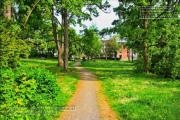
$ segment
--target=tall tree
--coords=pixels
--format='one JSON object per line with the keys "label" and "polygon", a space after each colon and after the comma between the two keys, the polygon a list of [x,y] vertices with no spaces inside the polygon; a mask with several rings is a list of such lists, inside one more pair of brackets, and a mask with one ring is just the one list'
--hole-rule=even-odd
{"label": "tall tree", "polygon": [[[60,1],[56,1],[57,5],[57,13],[62,16],[64,24],[62,25],[64,40],[64,68],[67,72],[68,68],[68,49],[69,51],[68,29],[69,25],[73,18],[74,19],[77,19],[72,21],[76,24],[77,23],[81,24],[81,21],[84,20],[91,19],[92,15],[94,16],[98,16],[97,8],[98,8],[104,11],[107,10],[108,7],[110,7],[107,1],[103,4],[102,5],[102,0],[87,1],[79,0],[64,0]],[[85,6],[86,10],[84,11],[83,9]]]}
{"label": "tall tree", "polygon": [[[63,53],[62,46],[62,39],[60,43],[60,39],[58,38],[60,38],[58,34],[58,27],[57,20],[54,14],[55,12],[53,6],[51,11],[52,13],[52,21],[53,33],[56,46],[58,53],[58,62],[57,66],[60,66],[58,67],[63,66],[62,51]],[[60,44],[61,42],[61,46]]]}
{"label": "tall tree", "polygon": [[[119,0],[119,7],[115,8],[114,11],[116,12],[120,19],[120,20],[113,21],[115,25],[120,26],[119,29],[121,32],[120,34],[127,38],[127,40],[129,40],[133,38],[133,37],[139,39],[132,42],[136,44],[137,47],[138,43],[140,45],[139,49],[143,59],[143,70],[144,72],[148,72],[149,70],[148,65],[149,67],[149,63],[148,46],[152,45],[151,44],[150,40],[151,41],[148,37],[149,32],[149,27],[155,22],[163,15],[168,13],[167,11],[175,5],[178,4],[178,0],[157,1],[149,0],[138,0],[140,1],[132,0]],[[162,7],[166,8],[162,11],[151,11],[155,8],[153,7]],[[151,17],[153,16],[158,16],[153,19]],[[126,30],[127,33],[125,33]]]}
{"label": "tall tree", "polygon": [[98,31],[95,25],[93,25],[89,28],[85,28],[84,31],[82,39],[83,46],[82,46],[83,48],[82,49],[85,54],[89,57],[94,57],[94,61],[96,57],[96,56],[100,54],[102,46],[102,42],[100,41],[100,37],[98,35]]}
{"label": "tall tree", "polygon": [[79,53],[82,48],[81,46],[82,38],[79,34],[76,33],[76,30],[70,27],[69,30],[69,59],[71,59],[73,55],[79,55]]}

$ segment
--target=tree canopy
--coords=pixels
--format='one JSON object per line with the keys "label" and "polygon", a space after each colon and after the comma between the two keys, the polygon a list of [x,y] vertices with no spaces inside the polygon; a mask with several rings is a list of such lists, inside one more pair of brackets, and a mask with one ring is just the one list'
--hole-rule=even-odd
{"label": "tree canopy", "polygon": [[[69,27],[71,23],[74,25],[78,24],[82,25],[82,20],[91,20],[93,16],[97,17],[99,14],[98,9],[108,13],[109,4],[107,1],[97,0],[90,1],[74,0],[34,0],[30,1],[16,0],[2,0],[0,12],[1,15],[0,20],[1,26],[0,48],[1,66],[13,67],[17,67],[20,57],[26,57],[36,55],[40,53],[46,53],[46,56],[52,56],[58,51],[58,66],[64,66],[64,70],[68,70],[68,60],[73,54],[77,54],[83,51],[88,56],[97,56],[100,52],[101,44],[98,34],[102,35],[108,35],[112,33],[116,33],[120,35],[121,39],[125,39],[127,42],[127,47],[132,49],[138,53],[138,59],[136,62],[136,70],[139,72],[150,72],[162,75],[165,77],[171,77],[175,78],[179,77],[179,42],[179,23],[179,15],[180,9],[179,4],[179,0],[167,0],[163,1],[145,0],[119,0],[119,6],[113,9],[119,19],[113,21],[114,28],[104,28],[101,32],[97,32],[95,27],[85,28],[83,35],[77,35],[73,29]],[[115,44],[111,48],[109,51],[115,50],[117,48]],[[62,20],[57,19],[57,16],[61,16]],[[113,40],[110,40],[113,45]]]}
{"label": "tree canopy", "polygon": [[102,46],[102,41],[101,43],[100,38],[98,34],[98,30],[95,25],[93,25],[88,28],[86,28],[84,29],[82,39],[83,39],[82,42],[82,46],[83,54],[84,52],[87,56],[91,57],[90,56],[95,58],[97,56],[100,54]]}
{"label": "tree canopy", "polygon": [[179,68],[180,68],[178,61],[179,61],[179,47],[180,49],[179,42],[179,32],[174,32],[179,30],[179,17],[177,13],[179,13],[180,9],[179,5],[178,0],[157,1],[147,0],[148,1],[140,0],[139,1],[133,0],[124,0],[119,2],[119,6],[113,9],[119,17],[119,19],[114,21],[115,29],[117,33],[121,35],[122,38],[127,40],[129,48],[135,49],[139,54],[138,60],[136,65],[137,71],[151,72],[156,73],[162,75],[166,77],[171,77],[175,78],[180,76]]}
{"label": "tree canopy", "polygon": [[[38,53],[39,50],[42,53],[47,52],[52,55],[53,55],[56,50],[58,51],[58,66],[64,66],[64,70],[68,70],[68,62],[69,52],[72,52],[69,54],[75,53],[75,49],[81,49],[77,48],[77,44],[71,44],[77,42],[72,42],[72,38],[71,33],[69,35],[69,24],[78,24],[82,25],[82,20],[91,20],[93,16],[97,17],[99,15],[97,9],[100,9],[106,12],[107,8],[111,6],[109,4],[107,1],[103,3],[102,0],[87,1],[77,0],[73,1],[67,0],[47,0],[49,1],[41,0],[37,0],[27,1],[19,0],[21,1],[14,0],[10,1],[10,0],[5,1],[3,0],[1,4],[1,10],[0,8],[1,16],[0,23],[2,23],[2,29],[1,34],[2,32],[1,45],[2,50],[1,59],[2,57],[1,63],[4,63],[4,61],[12,67],[16,67],[15,63],[19,62],[20,55],[28,57],[30,53],[31,56],[32,56]],[[22,53],[27,55],[21,55],[21,53],[17,53],[19,48],[17,44],[18,42],[22,44],[22,49],[28,51]],[[5,43],[8,43],[8,39],[12,39],[12,44],[9,44],[11,48],[7,47],[4,47]],[[16,60],[11,60],[9,54],[16,55]],[[56,16],[61,16],[62,19],[60,23]],[[7,61],[14,61],[14,65],[10,65],[12,62]],[[81,39],[77,35],[75,39]],[[55,45],[52,45],[54,40]],[[19,42],[21,38],[22,42]],[[29,48],[25,48],[26,45]],[[69,43],[70,45],[71,48],[69,48]],[[15,33],[11,31],[17,32]],[[30,52],[31,50],[31,55]]]}

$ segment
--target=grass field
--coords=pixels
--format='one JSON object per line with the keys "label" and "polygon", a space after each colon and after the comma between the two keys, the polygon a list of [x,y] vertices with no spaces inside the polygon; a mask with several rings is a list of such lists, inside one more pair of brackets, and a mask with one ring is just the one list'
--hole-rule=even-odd
{"label": "grass field", "polygon": [[44,68],[52,72],[52,73],[57,75],[58,77],[57,82],[60,87],[61,91],[58,98],[59,98],[58,101],[58,106],[62,106],[62,107],[67,105],[68,100],[71,98],[76,89],[76,85],[77,85],[79,79],[79,75],[77,71],[71,66],[75,63],[73,61],[69,62],[69,66],[70,72],[67,72],[63,71],[63,69],[56,66],[57,62],[57,60],[39,60],[27,59],[23,59],[25,60],[21,60],[22,65],[23,64],[36,66]]}
{"label": "grass field", "polygon": [[88,61],[82,62],[82,66],[87,68],[94,72],[98,79],[102,84],[103,92],[107,97],[108,101],[113,109],[118,115],[119,119],[126,120],[180,120],[180,81],[171,79],[167,79],[159,77],[155,75],[142,73],[133,73],[133,63],[126,61],[111,61],[97,60],[96,62]]}

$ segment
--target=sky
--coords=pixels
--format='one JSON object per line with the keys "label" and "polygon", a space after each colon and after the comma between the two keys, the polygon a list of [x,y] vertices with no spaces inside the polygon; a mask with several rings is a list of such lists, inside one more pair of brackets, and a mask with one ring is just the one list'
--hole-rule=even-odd
{"label": "sky", "polygon": [[[112,27],[111,23],[115,20],[118,19],[118,16],[114,14],[116,13],[113,12],[113,7],[117,7],[119,3],[118,0],[108,0],[108,1],[111,5],[111,13],[104,13],[103,11],[99,10],[99,16],[95,18],[94,16],[92,21],[85,21],[82,23],[89,27],[90,26],[93,24],[95,24],[97,26],[98,30],[102,30],[104,28],[108,27]],[[80,29],[81,30],[84,28],[80,27],[78,26],[80,25],[77,25],[74,27],[76,30],[78,34]]]}

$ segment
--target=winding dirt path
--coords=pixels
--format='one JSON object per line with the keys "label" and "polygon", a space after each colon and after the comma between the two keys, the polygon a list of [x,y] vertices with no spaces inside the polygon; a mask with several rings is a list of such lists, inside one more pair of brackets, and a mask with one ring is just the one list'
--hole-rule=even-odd
{"label": "winding dirt path", "polygon": [[60,116],[57,120],[117,120],[117,116],[116,115],[109,106],[105,99],[105,97],[102,93],[101,91],[101,87],[100,83],[90,71],[82,67],[78,67],[80,63],[80,61],[79,61],[74,64],[74,67],[79,71],[80,75],[80,79],[77,86],[77,89],[75,93],[69,102],[67,107],[71,108],[71,107],[75,106],[75,110],[66,110],[62,112]]}

